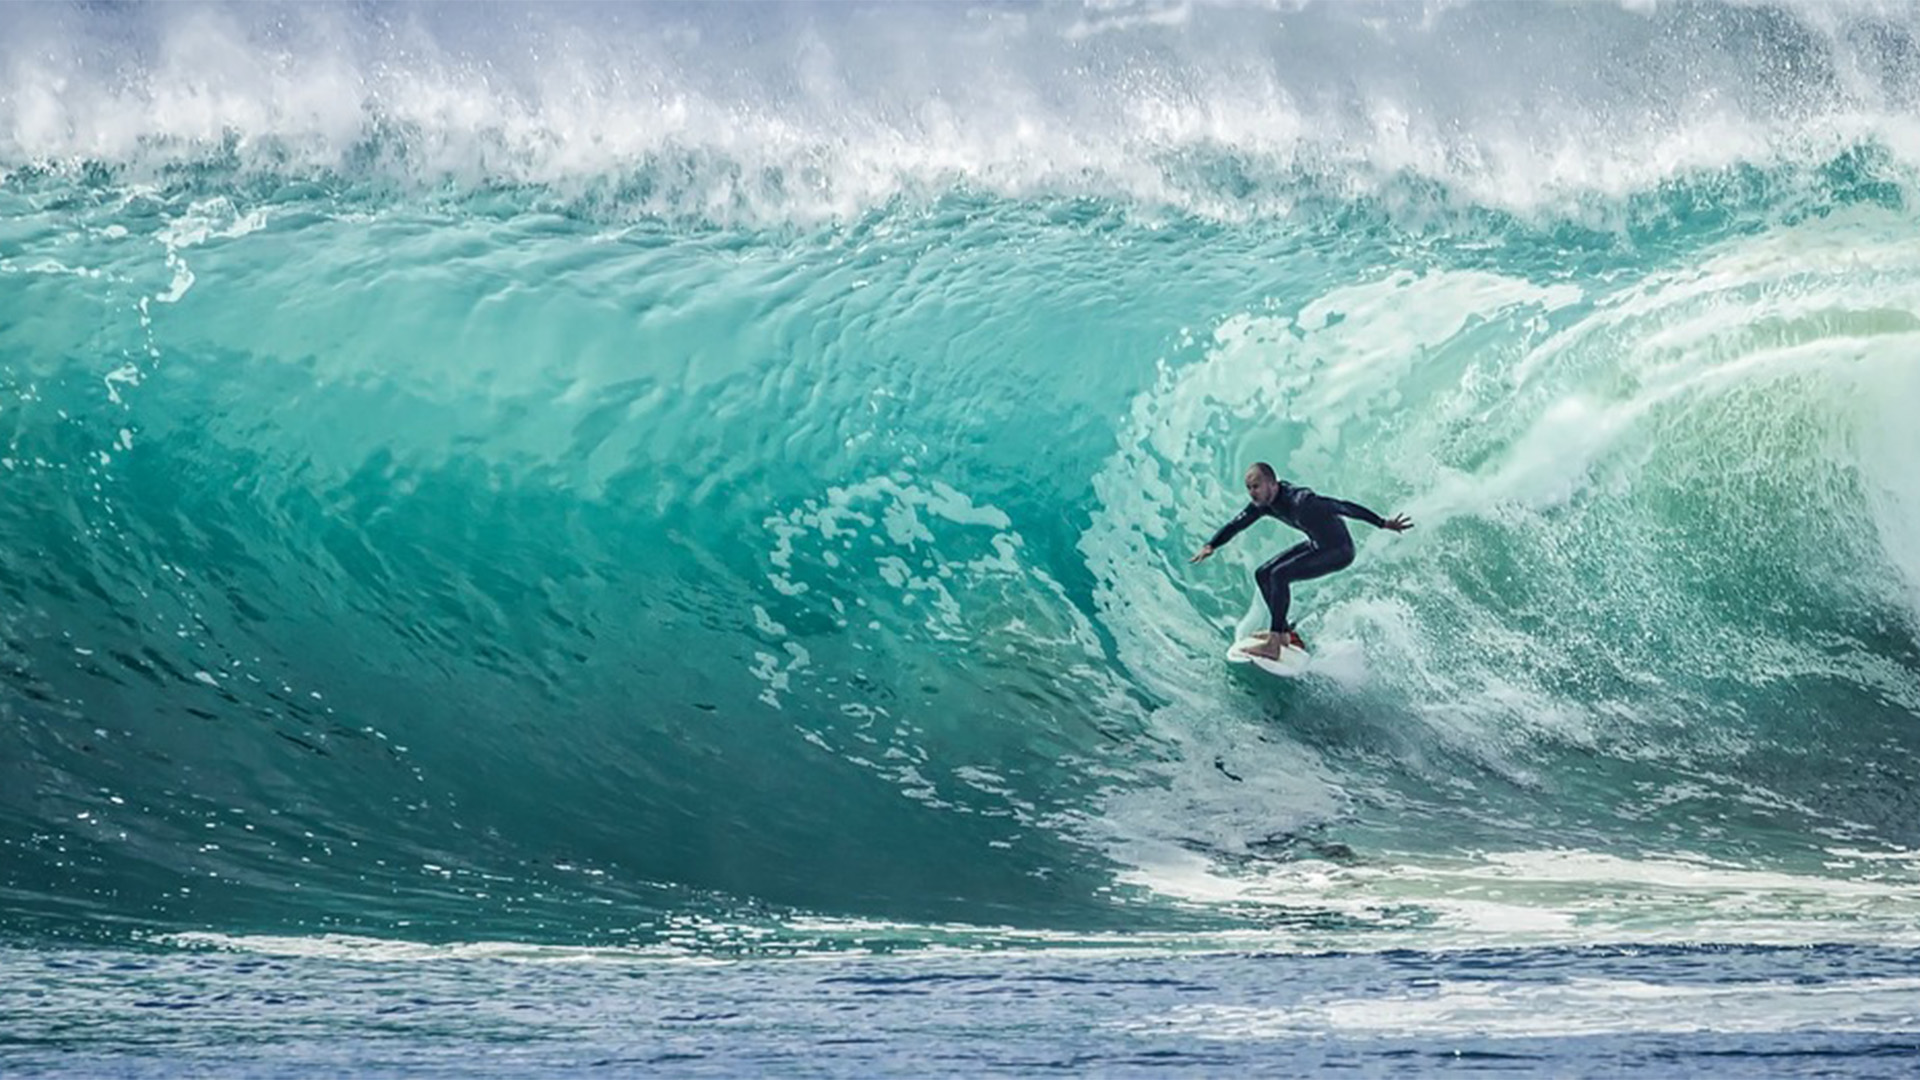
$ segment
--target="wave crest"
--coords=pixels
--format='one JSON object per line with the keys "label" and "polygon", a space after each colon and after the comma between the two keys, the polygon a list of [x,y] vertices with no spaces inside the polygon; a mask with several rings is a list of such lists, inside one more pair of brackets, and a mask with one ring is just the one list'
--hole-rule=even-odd
{"label": "wave crest", "polygon": [[8,9],[0,72],[0,162],[12,167],[99,168],[139,181],[201,170],[417,192],[543,189],[565,203],[623,215],[747,222],[843,220],[885,204],[965,190],[1005,198],[1094,197],[1230,220],[1288,215],[1319,192],[1340,201],[1434,184],[1450,200],[1514,212],[1565,211],[1736,167],[1817,168],[1855,147],[1875,146],[1893,166],[1886,179],[1910,190],[1920,143],[1911,101],[1918,15],[1860,6],[1560,8],[1438,4],[1429,7],[1314,4],[1295,9],[1070,9],[808,7],[387,9],[202,7]]}

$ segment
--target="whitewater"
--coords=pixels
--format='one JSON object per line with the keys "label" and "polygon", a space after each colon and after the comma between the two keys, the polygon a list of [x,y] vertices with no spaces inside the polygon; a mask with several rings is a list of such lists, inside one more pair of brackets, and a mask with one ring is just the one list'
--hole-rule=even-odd
{"label": "whitewater", "polygon": [[[1920,12],[1881,4],[1098,4],[12,5],[0,14],[0,1072],[118,1075],[634,1071],[825,1074],[1304,1069],[1898,1073],[1920,1035]],[[1282,681],[1221,661],[1228,642],[1265,618],[1250,571],[1298,537],[1266,521],[1198,567],[1187,557],[1245,503],[1240,474],[1261,459],[1291,480],[1419,523],[1400,537],[1359,526],[1356,565],[1294,590],[1313,674]]]}

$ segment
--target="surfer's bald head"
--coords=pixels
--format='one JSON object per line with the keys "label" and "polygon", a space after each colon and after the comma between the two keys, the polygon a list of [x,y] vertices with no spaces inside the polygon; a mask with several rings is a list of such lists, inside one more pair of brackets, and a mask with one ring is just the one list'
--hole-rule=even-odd
{"label": "surfer's bald head", "polygon": [[1245,486],[1251,500],[1257,504],[1265,506],[1270,504],[1279,490],[1276,474],[1271,465],[1265,462],[1258,462],[1248,468],[1245,478]]}

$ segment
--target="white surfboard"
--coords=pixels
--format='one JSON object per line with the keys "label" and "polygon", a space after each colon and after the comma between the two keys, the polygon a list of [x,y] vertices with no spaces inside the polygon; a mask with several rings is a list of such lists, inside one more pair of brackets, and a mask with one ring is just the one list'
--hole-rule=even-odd
{"label": "white surfboard", "polygon": [[1283,647],[1277,660],[1252,655],[1246,652],[1262,643],[1256,638],[1247,638],[1235,642],[1227,652],[1226,657],[1229,662],[1240,663],[1250,663],[1273,675],[1292,678],[1304,675],[1308,669],[1311,658],[1305,650],[1292,646]]}

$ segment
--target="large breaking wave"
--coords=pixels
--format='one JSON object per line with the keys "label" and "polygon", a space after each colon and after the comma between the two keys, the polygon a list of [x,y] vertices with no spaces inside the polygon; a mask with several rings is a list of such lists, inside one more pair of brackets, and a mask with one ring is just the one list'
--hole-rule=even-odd
{"label": "large breaking wave", "polygon": [[[0,92],[0,613],[7,753],[0,756],[0,909],[20,933],[213,930],[742,947],[1021,933],[1277,932],[1324,945],[1440,933],[1757,939],[1909,933],[1919,688],[1920,461],[1911,12],[1839,7],[1096,7],[362,8],[12,8]],[[1246,568],[1286,539],[1264,526],[1200,569],[1184,559],[1235,508],[1238,471],[1260,457],[1307,484],[1419,520],[1405,538],[1365,536],[1356,568],[1301,592],[1317,677],[1278,685],[1217,662],[1233,626],[1254,613]]]}

